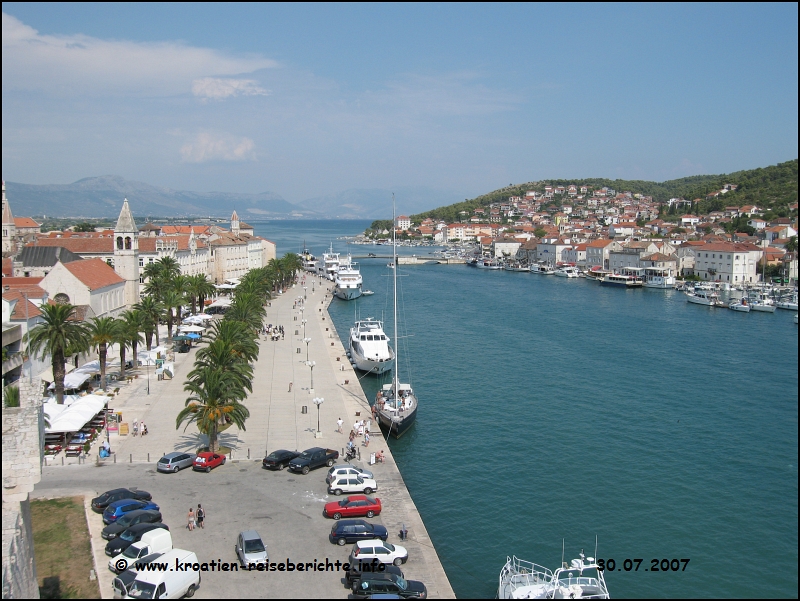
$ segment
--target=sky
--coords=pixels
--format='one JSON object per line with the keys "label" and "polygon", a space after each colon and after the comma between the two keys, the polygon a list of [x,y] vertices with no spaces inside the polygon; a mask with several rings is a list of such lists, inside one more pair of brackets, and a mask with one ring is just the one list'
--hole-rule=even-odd
{"label": "sky", "polygon": [[293,202],[350,189],[424,186],[472,197],[506,185],[550,178],[601,177],[658,180],[766,166],[798,157],[798,4],[319,4],[82,4],[2,3],[2,175],[5,180],[32,184],[69,183],[85,177],[111,174],[156,185],[196,191],[274,192]]}

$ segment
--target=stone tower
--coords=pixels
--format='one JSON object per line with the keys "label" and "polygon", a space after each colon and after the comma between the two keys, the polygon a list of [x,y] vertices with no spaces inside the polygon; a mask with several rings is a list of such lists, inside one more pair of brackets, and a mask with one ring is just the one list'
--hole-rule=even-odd
{"label": "stone tower", "polygon": [[234,209],[231,219],[231,232],[234,236],[238,236],[240,232],[240,224],[239,217]]}
{"label": "stone tower", "polygon": [[125,303],[129,310],[132,305],[139,302],[139,263],[138,240],[138,230],[131,213],[127,199],[125,199],[115,228],[114,253],[114,269],[125,281]]}
{"label": "stone tower", "polygon": [[2,250],[3,254],[15,252],[16,248],[15,240],[16,236],[16,228],[14,219],[6,195],[5,183],[3,180],[2,185]]}

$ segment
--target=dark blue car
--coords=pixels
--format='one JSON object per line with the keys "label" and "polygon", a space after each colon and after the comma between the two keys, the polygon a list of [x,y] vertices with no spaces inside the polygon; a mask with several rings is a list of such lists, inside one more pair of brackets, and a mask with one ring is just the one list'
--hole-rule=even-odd
{"label": "dark blue car", "polygon": [[120,517],[132,511],[141,510],[160,510],[159,506],[151,501],[139,501],[131,499],[125,499],[111,503],[107,506],[103,513],[103,520],[105,524],[109,524],[113,523]]}
{"label": "dark blue car", "polygon": [[333,525],[329,538],[331,542],[342,546],[348,543],[353,543],[362,540],[380,539],[384,541],[388,540],[388,532],[386,528],[380,524],[376,524],[360,519],[350,519],[348,520],[340,520]]}

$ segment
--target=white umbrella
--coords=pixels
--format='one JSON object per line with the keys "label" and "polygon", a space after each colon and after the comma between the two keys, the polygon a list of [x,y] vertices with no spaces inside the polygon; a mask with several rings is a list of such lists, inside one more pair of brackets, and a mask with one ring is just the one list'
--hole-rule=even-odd
{"label": "white umbrella", "polygon": [[181,326],[180,329],[183,332],[203,332],[205,328],[195,325],[190,325],[188,326]]}

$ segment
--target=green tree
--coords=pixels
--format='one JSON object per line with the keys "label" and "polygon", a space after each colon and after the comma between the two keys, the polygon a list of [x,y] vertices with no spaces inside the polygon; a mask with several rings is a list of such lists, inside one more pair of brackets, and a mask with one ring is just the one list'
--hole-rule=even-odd
{"label": "green tree", "polygon": [[789,252],[797,252],[797,236],[793,236],[791,237],[790,237],[785,246],[786,251]]}
{"label": "green tree", "polygon": [[126,349],[131,347],[134,366],[138,365],[138,345],[145,341],[140,333],[143,329],[143,317],[141,312],[137,310],[128,310],[123,312],[119,321],[119,336],[118,341],[120,345],[120,361],[121,363],[120,376],[125,377]]}
{"label": "green tree", "polygon": [[151,350],[152,346],[153,335],[155,334],[156,342],[157,347],[160,343],[158,329],[160,318],[164,310],[163,305],[154,297],[148,296],[142,298],[140,302],[134,305],[134,309],[140,312],[142,320],[142,328],[145,338],[147,350]]}
{"label": "green tree", "polygon": [[8,386],[3,388],[3,398],[5,407],[9,407],[11,408],[20,406],[20,392],[18,386]]}
{"label": "green tree", "polygon": [[81,233],[86,232],[94,232],[96,227],[92,224],[87,222],[82,222],[77,224],[73,227],[73,231]]}
{"label": "green tree", "polygon": [[162,300],[161,298],[163,308],[166,313],[168,340],[172,341],[172,330],[175,319],[178,314],[173,312],[173,309],[179,311],[184,302],[184,298],[182,294],[172,289],[168,289],[163,295]]}
{"label": "green tree", "polygon": [[115,318],[109,317],[101,317],[97,318],[93,318],[88,325],[89,344],[97,349],[100,366],[101,384],[101,389],[106,390],[106,369],[108,346],[118,341],[120,336],[120,324]]}
{"label": "green tree", "polygon": [[28,346],[33,354],[43,360],[46,356],[50,356],[55,386],[56,399],[58,404],[64,404],[64,383],[66,358],[88,347],[89,336],[86,325],[76,320],[76,307],[68,303],[51,305],[43,304],[40,308],[43,321],[31,330],[26,336]]}
{"label": "green tree", "polygon": [[205,298],[212,295],[216,290],[204,274],[198,274],[193,276],[188,276],[187,295],[191,302],[191,308],[192,314],[196,314],[197,305],[198,301],[201,312],[204,306]]}

